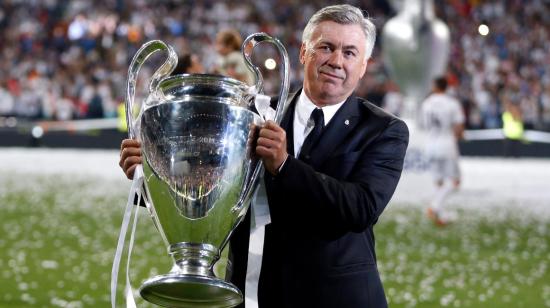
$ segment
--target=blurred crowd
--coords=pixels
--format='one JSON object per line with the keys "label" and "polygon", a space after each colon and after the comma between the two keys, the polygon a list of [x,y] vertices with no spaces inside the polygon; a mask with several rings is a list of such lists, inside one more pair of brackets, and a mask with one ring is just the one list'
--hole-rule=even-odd
{"label": "blurred crowd", "polygon": [[[501,127],[501,114],[511,106],[518,106],[526,129],[550,130],[550,52],[550,2],[537,0],[512,0],[508,1],[472,1],[480,4],[445,5],[439,4],[439,16],[450,26],[453,44],[449,72],[449,76],[454,80],[457,95],[465,107],[467,118],[467,123],[470,128],[492,128]],[[479,24],[487,24],[491,32],[487,36],[481,36],[476,32]]]}
{"label": "blurred crowd", "polygon": [[[0,114],[35,119],[65,120],[70,119],[116,117],[119,104],[124,100],[126,75],[131,58],[143,43],[152,39],[160,39],[175,47],[179,55],[192,54],[198,57],[205,72],[215,72],[220,55],[215,47],[217,33],[225,29],[234,28],[243,36],[262,31],[280,39],[287,49],[291,60],[291,82],[293,90],[301,84],[302,75],[298,57],[302,31],[308,18],[319,8],[333,2],[324,0],[302,1],[289,0],[273,1],[193,1],[161,0],[157,1],[137,0],[1,0],[0,6]],[[437,16],[448,24],[452,34],[452,55],[447,75],[456,95],[465,107],[468,128],[501,128],[501,115],[506,104],[513,104],[520,107],[526,128],[550,130],[550,20],[550,3],[543,0],[520,0],[498,1],[455,0],[451,1],[434,1]],[[395,102],[400,99],[396,85],[390,80],[383,66],[379,43],[377,43],[366,77],[358,90],[359,94],[382,106],[399,106]],[[357,0],[348,2],[366,10],[380,31],[386,20],[396,13],[388,1]],[[490,27],[490,36],[480,36],[477,32],[477,25],[484,23]],[[266,86],[268,90],[277,89],[276,81]]]}

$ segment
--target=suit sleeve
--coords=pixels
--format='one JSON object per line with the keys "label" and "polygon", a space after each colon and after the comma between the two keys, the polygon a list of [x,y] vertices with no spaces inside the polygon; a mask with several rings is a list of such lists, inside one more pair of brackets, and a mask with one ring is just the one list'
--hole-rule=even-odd
{"label": "suit sleeve", "polygon": [[[316,171],[309,165],[290,156],[281,171],[275,178],[277,190],[281,195],[294,196],[304,201],[298,205],[301,209],[283,209],[302,215],[313,216],[320,220],[318,226],[323,227],[333,226],[346,231],[361,232],[375,223],[390,200],[398,183],[403,166],[405,153],[408,143],[408,129],[404,122],[393,118],[375,140],[362,151],[352,170],[351,174],[343,181]],[[278,205],[285,206],[285,202]]]}

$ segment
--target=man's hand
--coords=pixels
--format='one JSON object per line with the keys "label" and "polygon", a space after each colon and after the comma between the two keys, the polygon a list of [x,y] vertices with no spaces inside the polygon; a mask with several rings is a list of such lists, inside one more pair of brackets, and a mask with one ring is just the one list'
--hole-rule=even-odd
{"label": "man's hand", "polygon": [[277,174],[281,166],[286,160],[288,155],[287,150],[286,132],[278,125],[271,120],[266,122],[265,126],[260,129],[259,136],[256,147],[256,154],[263,160],[266,170],[273,175]]}
{"label": "man's hand", "polygon": [[122,141],[121,146],[120,158],[119,165],[122,169],[126,175],[129,180],[133,179],[134,172],[137,165],[142,163],[141,150],[141,144],[139,141],[132,139],[126,139]]}

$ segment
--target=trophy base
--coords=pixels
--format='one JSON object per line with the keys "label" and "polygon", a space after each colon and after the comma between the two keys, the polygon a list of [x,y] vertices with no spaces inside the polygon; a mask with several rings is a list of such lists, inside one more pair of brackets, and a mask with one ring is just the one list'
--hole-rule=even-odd
{"label": "trophy base", "polygon": [[232,284],[214,277],[177,274],[168,274],[154,277],[146,281],[140,288],[140,294],[145,300],[158,305],[166,307],[208,307],[212,308],[233,307],[239,304],[243,301],[243,297],[240,291]]}

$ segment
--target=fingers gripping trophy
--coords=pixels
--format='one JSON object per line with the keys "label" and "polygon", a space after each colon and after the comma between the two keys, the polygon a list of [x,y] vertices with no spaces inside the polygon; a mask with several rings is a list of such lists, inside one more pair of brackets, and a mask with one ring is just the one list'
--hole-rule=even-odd
{"label": "fingers gripping trophy", "polygon": [[[148,200],[146,206],[174,261],[174,266],[169,273],[150,278],[141,285],[139,292],[144,299],[158,305],[172,307],[232,307],[243,302],[242,293],[233,284],[214,275],[213,267],[232,232],[243,219],[263,168],[261,160],[255,157],[253,145],[256,138],[257,128],[263,121],[255,106],[255,98],[263,90],[263,79],[259,70],[251,61],[251,53],[257,44],[267,42],[275,44],[282,57],[282,83],[274,121],[279,123],[282,117],[289,88],[289,71],[288,56],[283,44],[263,32],[248,36],[243,43],[243,55],[248,66],[256,74],[256,83],[252,88],[242,82],[223,76],[200,74],[168,76],[176,66],[177,58],[173,48],[158,40],[148,42],[141,47],[132,60],[128,74],[126,102],[126,111],[130,138],[140,139],[142,143],[144,190]],[[148,95],[137,109],[134,103],[137,74],[148,57],[157,51],[166,51],[168,58],[152,77]]]}

